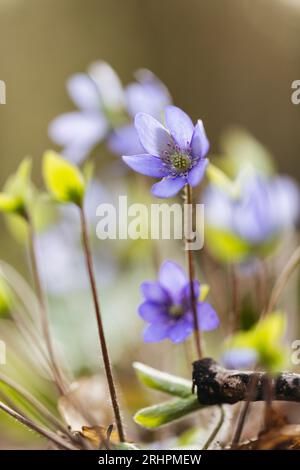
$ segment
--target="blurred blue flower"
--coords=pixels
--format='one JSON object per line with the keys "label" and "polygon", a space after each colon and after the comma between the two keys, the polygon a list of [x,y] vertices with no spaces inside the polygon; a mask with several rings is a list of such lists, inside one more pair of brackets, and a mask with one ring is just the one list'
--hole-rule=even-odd
{"label": "blurred blue flower", "polygon": [[189,116],[180,109],[174,106],[167,106],[165,110],[165,117],[166,127],[150,115],[145,113],[138,113],[135,119],[135,124],[140,141],[146,152],[140,155],[128,156],[123,156],[123,160],[134,170],[145,175],[158,178],[162,178],[162,180],[152,186],[152,194],[161,198],[166,198],[175,196],[183,187],[187,183],[195,187],[203,178],[208,161],[205,157],[209,149],[209,144],[202,121],[199,119],[195,127]]}
{"label": "blurred blue flower", "polygon": [[142,151],[132,120],[136,113],[142,111],[159,118],[165,106],[171,103],[171,99],[167,89],[150,71],[142,70],[137,72],[137,82],[129,85],[124,89],[117,74],[107,63],[98,61],[90,65],[86,74],[75,74],[67,81],[67,89],[71,98],[79,110],[61,115],[52,121],[49,127],[49,134],[53,141],[63,147],[63,154],[76,163],[80,163],[101,141],[106,140],[111,151],[118,155],[126,153],[138,153]]}
{"label": "blurred blue flower", "polygon": [[297,186],[290,178],[279,176],[271,178],[251,170],[246,172],[242,171],[237,180],[239,183],[241,192],[240,197],[236,199],[232,198],[223,191],[215,186],[210,185],[205,192],[203,201],[205,205],[206,223],[210,226],[229,231],[233,233],[252,244],[257,244],[262,243],[278,235],[285,230],[291,228],[298,220],[300,212],[300,205],[299,190]]}
{"label": "blurred blue flower", "polygon": [[[141,291],[145,299],[139,308],[139,314],[145,321],[149,323],[144,333],[144,342],[157,342],[168,338],[175,343],[179,343],[183,341],[191,334],[194,329],[194,325],[190,294],[190,285],[184,270],[177,264],[171,261],[165,261],[161,266],[158,277],[158,281],[154,282],[144,282],[141,286]],[[209,303],[197,301],[197,308],[200,330],[205,331],[212,330],[218,327],[219,321],[217,314]],[[200,286],[198,281],[194,281],[195,295],[198,299],[200,292]]]}
{"label": "blurred blue flower", "polygon": [[255,349],[247,348],[234,348],[225,352],[222,357],[222,362],[224,366],[230,369],[239,369],[254,368],[257,362],[258,358],[258,354]]}

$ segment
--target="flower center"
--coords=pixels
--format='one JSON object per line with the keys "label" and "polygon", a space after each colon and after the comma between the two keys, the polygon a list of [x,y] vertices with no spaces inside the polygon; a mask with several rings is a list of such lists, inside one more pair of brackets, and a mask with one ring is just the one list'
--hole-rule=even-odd
{"label": "flower center", "polygon": [[171,162],[174,169],[179,172],[183,172],[187,171],[190,167],[191,165],[191,161],[188,155],[185,154],[180,152],[176,152],[171,155]]}
{"label": "flower center", "polygon": [[170,307],[169,312],[170,316],[177,318],[183,315],[184,312],[183,309],[182,305],[178,304],[174,304]]}

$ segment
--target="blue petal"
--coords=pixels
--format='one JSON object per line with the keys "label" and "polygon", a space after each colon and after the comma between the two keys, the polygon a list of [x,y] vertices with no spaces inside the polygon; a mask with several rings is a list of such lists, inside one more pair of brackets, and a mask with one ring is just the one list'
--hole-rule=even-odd
{"label": "blue petal", "polygon": [[203,158],[205,157],[209,150],[210,145],[207,137],[206,134],[202,120],[198,120],[198,121],[194,129],[194,130],[191,143],[192,153],[194,157],[198,157]]}
{"label": "blue petal", "polygon": [[147,342],[157,342],[167,338],[169,329],[170,327],[170,323],[170,321],[163,322],[151,324],[145,329],[144,334],[144,341]]}
{"label": "blue petal", "polygon": [[186,181],[185,177],[184,177],[179,176],[174,178],[168,177],[153,185],[151,191],[153,195],[159,198],[166,198],[173,197],[183,188],[186,183]]}
{"label": "blue petal", "polygon": [[169,329],[168,334],[169,339],[174,343],[178,343],[182,342],[192,333],[193,329],[193,327],[189,321],[183,317],[182,317]]}
{"label": "blue petal", "polygon": [[148,281],[141,284],[141,291],[145,298],[149,301],[164,304],[168,303],[170,300],[170,298],[167,291],[157,282],[148,282]]}
{"label": "blue petal", "polygon": [[141,143],[148,154],[158,157],[163,156],[164,151],[169,149],[169,147],[171,144],[171,137],[169,133],[164,126],[158,122],[158,121],[148,114],[143,113],[139,113],[135,118],[135,126]]}
{"label": "blue petal", "polygon": [[142,155],[126,156],[122,157],[123,161],[131,168],[135,171],[144,175],[159,178],[165,176],[166,170],[162,162],[159,158],[146,154],[140,154]]}
{"label": "blue petal", "polygon": [[107,132],[107,123],[105,119],[100,113],[84,112],[74,112],[70,113],[64,114],[53,120],[49,127],[49,134],[53,141],[64,147],[63,154],[74,162],[79,163],[92,149],[92,148],[104,138]]}
{"label": "blue petal", "polygon": [[257,362],[258,358],[258,354],[257,351],[251,348],[234,348],[227,351],[223,354],[222,358],[222,362],[227,368],[232,369],[238,369],[253,368]]}
{"label": "blue petal", "polygon": [[199,184],[203,178],[208,164],[208,159],[204,158],[206,159],[201,159],[190,171],[188,175],[188,180],[189,184],[193,187]]}
{"label": "blue petal", "polygon": [[140,143],[137,132],[133,124],[130,124],[114,130],[109,136],[107,142],[109,149],[115,154],[119,156],[124,155],[132,155],[143,154],[144,150]]}
{"label": "blue petal", "polygon": [[70,96],[74,103],[81,109],[87,111],[95,111],[99,110],[100,106],[100,98],[98,90],[96,85],[92,79],[88,75],[84,74],[76,74],[71,77],[67,82],[67,89]]}
{"label": "blue petal", "polygon": [[133,118],[138,112],[145,112],[158,119],[160,119],[163,111],[167,105],[171,104],[171,99],[168,91],[161,81],[153,74],[147,70],[139,70],[137,73],[138,82],[128,85],[125,90],[125,94],[127,106],[127,110]]}
{"label": "blue petal", "polygon": [[98,61],[93,63],[89,66],[88,73],[95,83],[98,89],[100,95],[103,106],[108,110],[119,111],[123,109],[125,104],[124,93],[123,89],[122,84],[118,76],[112,67],[107,63],[103,61]]}
{"label": "blue petal", "polygon": [[200,330],[205,331],[209,331],[217,328],[218,327],[220,322],[217,314],[210,304],[205,302],[198,302],[197,304],[197,308],[198,318]]}
{"label": "blue petal", "polygon": [[[185,304],[186,305],[190,305],[191,300],[190,281],[189,283],[186,279],[186,284],[183,288],[180,293],[180,302]],[[195,298],[197,301],[200,295],[200,284],[198,280],[194,280],[193,282],[194,288],[194,292]]]}
{"label": "blue petal", "polygon": [[180,301],[180,295],[183,289],[186,285],[188,281],[184,270],[177,263],[170,261],[165,261],[161,266],[159,271],[158,278],[160,283],[168,292],[176,303]]}
{"label": "blue petal", "polygon": [[192,121],[187,114],[177,107],[173,106],[168,106],[165,111],[166,125],[175,141],[179,146],[183,150],[187,149],[190,145],[192,138],[194,130],[194,126]]}
{"label": "blue petal", "polygon": [[165,321],[167,317],[167,313],[161,306],[157,304],[152,302],[147,301],[142,304],[139,307],[138,311],[141,318],[150,323],[157,322]]}

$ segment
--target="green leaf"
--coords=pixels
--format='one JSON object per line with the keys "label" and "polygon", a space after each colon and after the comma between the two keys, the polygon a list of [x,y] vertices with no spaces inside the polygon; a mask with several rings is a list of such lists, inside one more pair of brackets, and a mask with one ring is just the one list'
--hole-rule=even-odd
{"label": "green leaf", "polygon": [[84,178],[80,170],[74,165],[67,161],[54,151],[48,151],[44,153],[43,162],[43,174],[46,185],[49,191],[58,202],[65,203],[74,203],[80,206],[83,200],[85,189],[85,183]]}
{"label": "green leaf", "polygon": [[197,397],[192,395],[188,398],[179,398],[145,408],[140,410],[136,413],[134,417],[134,421],[138,424],[146,428],[151,429],[155,429],[179,419],[184,417],[190,413],[203,408],[203,406],[198,401]]}
{"label": "green leaf", "polygon": [[133,366],[140,381],[146,386],[152,389],[166,393],[177,397],[186,398],[192,396],[192,383],[185,379],[160,371],[148,366],[138,362],[134,362]]}
{"label": "green leaf", "polygon": [[251,253],[251,246],[244,240],[235,235],[231,232],[216,228],[207,226],[205,229],[205,239],[209,250],[214,257],[220,261],[224,263],[232,263],[241,262],[249,257]]}
{"label": "green leaf", "polygon": [[17,170],[13,175],[9,177],[4,187],[3,192],[0,193],[0,211],[11,214],[16,214],[24,216],[26,211],[26,208],[31,198],[32,194],[32,185],[30,180],[31,168],[31,159],[27,157],[22,161]]}
{"label": "green leaf", "polygon": [[206,298],[209,292],[210,288],[211,287],[207,284],[201,284],[200,289],[200,295],[199,300],[201,301],[205,301]]}
{"label": "green leaf", "polygon": [[285,332],[286,321],[284,313],[280,312],[274,312],[267,315],[249,330],[238,332],[227,341],[227,346],[231,348],[251,348],[256,350],[259,356],[259,361],[262,366],[274,371],[281,367],[284,361],[285,355],[285,349],[281,344],[281,340]]}

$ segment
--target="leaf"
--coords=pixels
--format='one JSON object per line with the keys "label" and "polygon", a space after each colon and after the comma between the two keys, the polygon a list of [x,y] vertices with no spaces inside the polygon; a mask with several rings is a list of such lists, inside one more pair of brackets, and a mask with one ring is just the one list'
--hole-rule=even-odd
{"label": "leaf", "polygon": [[17,170],[14,174],[10,176],[4,186],[4,190],[0,194],[0,210],[6,213],[12,214],[16,214],[24,216],[28,202],[29,202],[32,195],[32,185],[30,180],[31,168],[31,159],[27,157],[22,161]]}
{"label": "leaf", "polygon": [[50,192],[58,202],[65,203],[74,203],[77,205],[81,205],[83,200],[85,189],[85,183],[83,175],[76,166],[67,161],[54,151],[48,151],[44,153],[43,162],[43,174],[46,186]]}
{"label": "leaf", "polygon": [[203,302],[206,298],[209,292],[210,288],[211,287],[207,284],[201,284],[200,289],[200,295],[199,300]]}
{"label": "leaf", "polygon": [[192,383],[185,379],[160,371],[148,366],[138,362],[134,362],[133,366],[140,381],[146,386],[152,389],[166,393],[177,397],[186,398],[192,396]]}
{"label": "leaf", "polygon": [[197,397],[192,395],[188,398],[179,398],[145,408],[140,410],[136,413],[134,417],[134,421],[138,424],[146,428],[151,429],[157,428],[167,424],[184,417],[190,413],[200,409],[204,407],[198,401]]}
{"label": "leaf", "polygon": [[[81,432],[84,438],[88,439],[96,448],[99,448],[103,442],[103,440],[107,438],[107,428],[103,426],[94,426],[90,427],[86,426],[83,426]],[[109,439],[109,443],[114,444],[118,444],[119,442],[118,432],[114,430],[113,430],[110,435]]]}
{"label": "leaf", "polygon": [[247,259],[251,253],[251,246],[246,241],[242,239],[230,232],[216,228],[210,227],[206,227],[205,232],[205,239],[210,252],[217,259],[222,262],[229,263],[241,262]]}
{"label": "leaf", "polygon": [[240,185],[237,181],[231,179],[219,168],[211,163],[207,166],[207,176],[210,182],[223,191],[233,199],[237,199],[240,195],[241,190]]}

